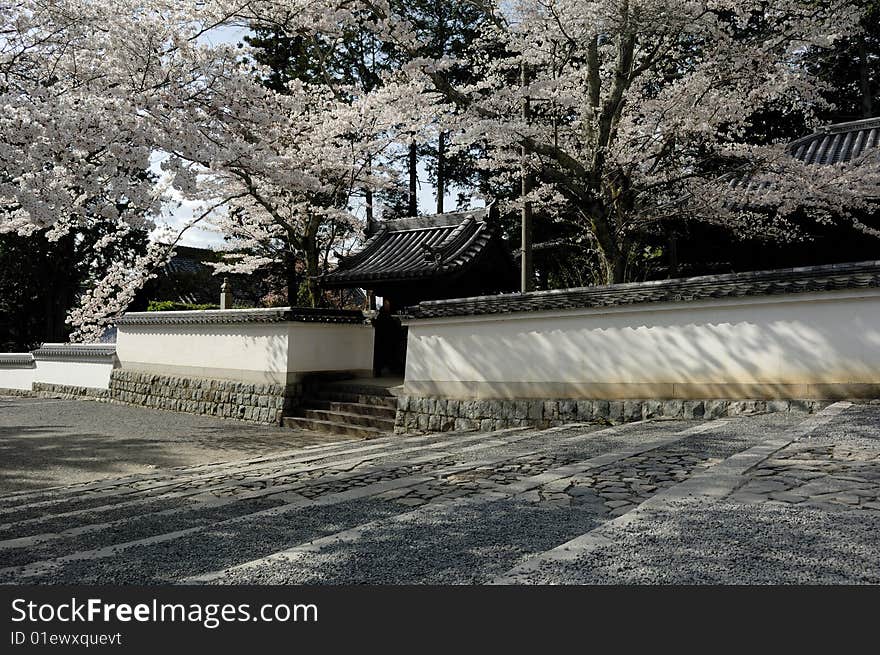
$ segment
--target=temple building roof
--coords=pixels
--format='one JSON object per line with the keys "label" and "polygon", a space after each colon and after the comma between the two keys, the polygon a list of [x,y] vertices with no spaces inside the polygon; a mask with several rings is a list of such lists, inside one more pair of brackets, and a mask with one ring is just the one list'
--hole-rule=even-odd
{"label": "temple building roof", "polygon": [[469,211],[381,221],[358,253],[340,259],[337,269],[320,277],[320,283],[324,288],[357,287],[370,289],[422,283],[452,282],[478,267],[504,260],[510,270],[504,273],[515,273],[510,256],[504,258],[501,251],[506,249],[496,228],[493,209],[478,209]]}
{"label": "temple building roof", "polygon": [[[873,149],[880,158],[880,117],[829,125],[810,135],[798,139],[786,145],[786,152],[795,159],[810,165],[829,165],[853,161]],[[725,176],[729,188],[743,187],[754,192],[764,191],[774,185],[773,181],[763,174],[741,173],[730,173]],[[762,206],[756,201],[752,206],[757,207]],[[730,206],[742,206],[737,203]]]}
{"label": "temple building roof", "polygon": [[789,144],[788,150],[793,157],[807,164],[831,164],[850,161],[858,157],[870,148],[880,147],[880,117],[826,126],[816,133],[799,139]]}

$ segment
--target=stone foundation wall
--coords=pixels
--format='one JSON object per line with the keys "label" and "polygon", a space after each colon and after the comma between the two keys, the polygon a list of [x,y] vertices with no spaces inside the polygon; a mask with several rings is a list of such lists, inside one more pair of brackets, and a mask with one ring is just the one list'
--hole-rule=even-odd
{"label": "stone foundation wall", "polygon": [[266,424],[279,424],[282,416],[297,405],[302,394],[302,384],[270,384],[246,383],[230,380],[168,376],[122,369],[113,370],[110,383],[110,400],[141,406],[242,420]]}
{"label": "stone foundation wall", "polygon": [[98,400],[106,400],[110,398],[110,393],[108,389],[97,388],[38,382],[34,382],[32,391],[30,395],[38,397],[49,397],[70,399],[87,398]]}
{"label": "stone foundation wall", "polygon": [[827,405],[828,401],[812,400],[535,400],[454,400],[401,396],[398,400],[398,409],[395,422],[395,432],[488,431],[513,427],[552,427],[574,422],[598,422],[619,423],[662,417],[685,419],[711,419],[750,413],[767,412],[815,412]]}
{"label": "stone foundation wall", "polygon": [[9,388],[0,387],[0,396],[32,397],[34,395],[32,391],[28,390],[21,389]]}

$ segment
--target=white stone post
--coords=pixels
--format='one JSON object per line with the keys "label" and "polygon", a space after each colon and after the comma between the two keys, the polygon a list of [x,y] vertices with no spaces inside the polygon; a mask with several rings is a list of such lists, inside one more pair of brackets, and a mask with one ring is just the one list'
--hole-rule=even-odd
{"label": "white stone post", "polygon": [[220,303],[220,309],[223,310],[232,309],[233,303],[232,295],[229,283],[228,278],[224,278],[221,286]]}

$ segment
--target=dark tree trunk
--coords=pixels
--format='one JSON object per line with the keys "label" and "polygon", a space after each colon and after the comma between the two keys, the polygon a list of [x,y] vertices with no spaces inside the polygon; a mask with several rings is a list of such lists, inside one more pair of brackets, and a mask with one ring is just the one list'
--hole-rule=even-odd
{"label": "dark tree trunk", "polygon": [[674,278],[678,277],[678,265],[679,267],[677,248],[677,236],[674,232],[670,232],[668,239],[668,251],[669,259],[668,263],[669,267],[669,277]]}
{"label": "dark tree trunk", "polygon": [[613,264],[612,273],[612,282],[615,284],[619,284],[626,281],[626,277],[627,259],[626,254],[622,252],[615,253],[612,263]]}
{"label": "dark tree trunk", "polygon": [[418,212],[417,188],[418,184],[417,173],[417,146],[414,140],[410,142],[408,159],[409,179],[408,208],[407,216],[417,216]]}
{"label": "dark tree trunk", "polygon": [[308,235],[302,240],[305,262],[305,284],[307,292],[306,297],[302,300],[307,306],[318,307],[320,296],[317,279],[315,278],[319,273],[319,252],[314,237]]}
{"label": "dark tree trunk", "polygon": [[284,255],[284,270],[286,279],[287,295],[287,301],[290,306],[297,306],[299,286],[299,276],[296,269],[296,257],[289,246]]}

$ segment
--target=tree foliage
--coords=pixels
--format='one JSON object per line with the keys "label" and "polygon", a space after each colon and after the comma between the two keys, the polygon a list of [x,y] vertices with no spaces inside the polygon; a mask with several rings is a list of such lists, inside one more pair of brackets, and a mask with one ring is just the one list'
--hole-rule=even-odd
{"label": "tree foliage", "polygon": [[[433,3],[411,0],[20,0],[0,8],[0,233],[58,241],[102,225],[100,237],[84,242],[94,257],[136,232],[149,232],[160,223],[170,201],[199,207],[189,224],[210,220],[238,249],[219,269],[242,272],[301,260],[306,281],[326,266],[335,247],[349,248],[360,223],[351,211],[352,198],[393,192],[402,177],[398,159],[413,142],[438,145],[443,134],[445,178],[466,181],[488,197],[503,197],[509,210],[528,200],[541,218],[542,240],[559,240],[583,266],[578,272],[544,267],[545,284],[631,280],[659,257],[658,237],[678,225],[715,225],[741,237],[798,238],[806,221],[871,228],[858,219],[880,184],[876,157],[824,168],[802,165],[785,154],[784,139],[771,126],[816,126],[829,110],[836,78],[843,112],[856,111],[856,86],[848,71],[859,70],[859,89],[876,98],[876,2],[844,0],[534,0]],[[80,294],[70,317],[75,339],[93,337],[124,308],[180,239],[179,229],[132,258],[113,259]],[[526,198],[515,197],[523,147],[533,188]],[[238,44],[217,36],[230,29],[252,30],[250,43]],[[307,282],[309,301],[317,301],[313,282]]]}

